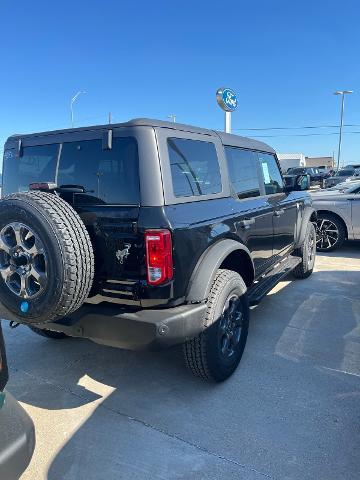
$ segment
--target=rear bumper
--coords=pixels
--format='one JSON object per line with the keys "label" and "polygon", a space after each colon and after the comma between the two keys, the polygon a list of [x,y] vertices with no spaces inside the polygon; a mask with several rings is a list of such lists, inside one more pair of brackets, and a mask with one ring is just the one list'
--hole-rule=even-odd
{"label": "rear bumper", "polygon": [[5,392],[5,400],[0,412],[0,479],[14,480],[18,478],[27,467],[31,459],[35,446],[35,435],[33,422],[18,402],[7,392]]}
{"label": "rear bumper", "polygon": [[103,303],[99,305],[93,305],[85,304],[70,317],[54,323],[48,323],[37,327],[63,332],[69,336],[89,338],[97,343],[115,347],[133,350],[142,350],[146,349],[157,350],[181,343],[198,335],[204,328],[204,316],[206,308],[206,304],[182,305],[174,308],[160,309],[125,310],[119,307]]}

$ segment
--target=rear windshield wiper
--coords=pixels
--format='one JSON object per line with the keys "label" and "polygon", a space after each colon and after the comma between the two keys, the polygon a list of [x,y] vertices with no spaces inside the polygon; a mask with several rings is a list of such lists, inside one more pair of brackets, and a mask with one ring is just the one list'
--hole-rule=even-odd
{"label": "rear windshield wiper", "polygon": [[55,192],[56,191],[60,193],[62,192],[81,193],[94,193],[94,190],[86,190],[84,186],[80,185],[70,184],[65,184],[64,185],[60,185],[60,186],[55,188]]}

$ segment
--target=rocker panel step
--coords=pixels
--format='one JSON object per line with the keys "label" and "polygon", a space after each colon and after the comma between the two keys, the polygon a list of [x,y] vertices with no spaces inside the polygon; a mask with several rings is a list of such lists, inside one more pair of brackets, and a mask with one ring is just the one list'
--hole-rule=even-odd
{"label": "rocker panel step", "polygon": [[269,272],[258,280],[248,291],[249,295],[249,302],[251,306],[256,305],[260,302],[265,295],[283,278],[289,274],[302,260],[300,257],[295,257],[291,256],[293,257],[288,257],[280,262]]}

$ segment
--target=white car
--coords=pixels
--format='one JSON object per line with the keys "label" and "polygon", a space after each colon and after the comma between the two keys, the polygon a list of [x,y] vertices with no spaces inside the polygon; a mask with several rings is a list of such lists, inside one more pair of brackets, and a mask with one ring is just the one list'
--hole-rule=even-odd
{"label": "white car", "polygon": [[353,180],[340,183],[330,189],[311,192],[314,207],[317,211],[318,216],[316,233],[317,235],[317,251],[331,251],[341,247],[346,239],[353,240],[360,239],[360,180]]}

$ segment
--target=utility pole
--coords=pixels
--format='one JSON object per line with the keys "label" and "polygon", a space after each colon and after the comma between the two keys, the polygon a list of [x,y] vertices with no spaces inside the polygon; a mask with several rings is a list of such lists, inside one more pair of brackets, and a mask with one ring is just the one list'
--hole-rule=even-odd
{"label": "utility pole", "polygon": [[340,119],[339,140],[338,148],[337,165],[337,171],[339,170],[340,166],[341,149],[342,139],[343,120],[344,110],[344,103],[345,95],[353,93],[353,91],[351,90],[340,90],[335,92],[334,91],[334,95],[341,95],[341,108]]}

